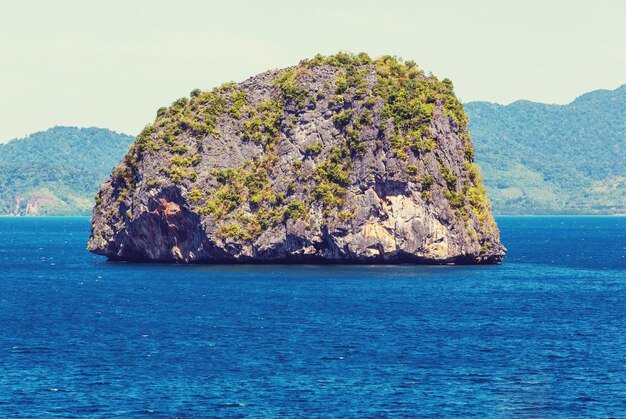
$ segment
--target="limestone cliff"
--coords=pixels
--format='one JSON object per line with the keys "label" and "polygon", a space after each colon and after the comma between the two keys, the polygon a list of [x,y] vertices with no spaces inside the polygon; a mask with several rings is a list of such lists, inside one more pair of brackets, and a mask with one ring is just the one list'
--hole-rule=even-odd
{"label": "limestone cliff", "polygon": [[291,68],[266,72],[238,84],[230,83],[210,91],[193,91],[190,98],[179,99],[168,108],[159,108],[155,122],[144,129],[134,145],[96,197],[89,250],[116,260],[175,262],[217,262],[498,263],[505,254],[474,157],[466,117],[449,80],[427,76],[412,62],[404,63],[388,55],[373,61],[365,54],[339,54],[328,57],[317,56]]}

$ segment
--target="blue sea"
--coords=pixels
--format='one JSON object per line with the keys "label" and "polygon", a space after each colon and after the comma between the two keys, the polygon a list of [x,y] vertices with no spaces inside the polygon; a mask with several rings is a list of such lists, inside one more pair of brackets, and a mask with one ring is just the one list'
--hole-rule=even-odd
{"label": "blue sea", "polygon": [[0,218],[0,417],[273,417],[277,416],[330,417],[626,417],[626,217],[498,217],[502,238],[509,251],[504,263],[496,266],[196,266],[113,263],[86,252],[89,218]]}

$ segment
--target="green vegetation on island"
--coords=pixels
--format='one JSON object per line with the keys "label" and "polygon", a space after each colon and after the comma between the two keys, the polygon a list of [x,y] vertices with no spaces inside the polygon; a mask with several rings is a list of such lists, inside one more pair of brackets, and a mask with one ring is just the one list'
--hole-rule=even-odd
{"label": "green vegetation on island", "polygon": [[467,126],[467,118],[449,80],[440,80],[418,68],[416,63],[387,55],[373,60],[367,54],[340,53],[327,57],[319,55],[288,68],[265,72],[240,83],[227,83],[209,91],[194,89],[190,95],[158,110],[154,123],[147,125],[97,196],[89,249],[116,259],[186,261],[237,259],[329,258],[333,259],[486,263],[498,262],[504,253],[477,166]]}
{"label": "green vegetation on island", "polygon": [[[183,184],[194,191],[192,201],[200,214],[211,216],[221,226],[222,236],[253,240],[268,228],[288,218],[305,217],[312,206],[321,204],[325,214],[345,215],[351,212],[343,206],[355,160],[361,159],[368,147],[378,148],[387,137],[394,155],[403,162],[402,172],[390,174],[415,180],[424,187],[423,196],[429,200],[436,177],[428,172],[419,174],[415,166],[408,163],[410,153],[415,158],[432,152],[438,147],[431,128],[436,103],[440,104],[444,114],[453,119],[464,147],[465,166],[461,166],[461,179],[453,174],[439,153],[432,154],[438,162],[436,167],[424,168],[444,177],[443,194],[458,215],[466,221],[472,212],[488,230],[496,227],[490,213],[490,205],[474,160],[473,148],[467,130],[467,118],[460,103],[454,94],[452,82],[427,75],[412,61],[404,62],[396,57],[386,56],[373,60],[365,52],[357,55],[342,52],[328,57],[320,55],[279,72],[272,85],[281,93],[271,100],[253,104],[249,103],[246,91],[234,83],[227,83],[210,91],[193,90],[189,97],[177,99],[170,107],[158,109],[155,122],[144,129],[113,176],[122,186],[117,199],[122,203],[131,196],[142,177],[140,162],[146,155],[167,156],[156,177],[147,181],[155,187],[163,185],[162,175],[175,184]],[[304,195],[305,201],[296,203],[289,198],[295,188],[284,192],[274,191],[269,181],[268,172],[276,161],[275,144],[281,133],[293,129],[299,113],[328,95],[333,124],[346,138],[341,145],[333,146],[311,172],[299,177],[302,182],[313,181]],[[213,169],[209,174],[218,180],[218,187],[202,193],[195,185],[204,181],[195,168],[201,162],[204,149],[220,142],[224,134],[216,127],[227,117],[242,121],[239,130],[228,134],[263,146],[263,157],[223,171]],[[310,90],[297,80],[306,76],[307,70],[328,65],[337,69],[333,85],[317,91]],[[374,107],[380,114],[381,122],[377,128],[376,141],[365,142],[362,131],[371,127]],[[318,142],[305,148],[305,159],[315,157],[322,152],[323,144]],[[244,215],[238,209],[246,203],[252,211]],[[375,79],[368,90],[367,76],[374,73]],[[294,171],[302,161],[294,161]],[[191,143],[185,138],[195,138]]]}

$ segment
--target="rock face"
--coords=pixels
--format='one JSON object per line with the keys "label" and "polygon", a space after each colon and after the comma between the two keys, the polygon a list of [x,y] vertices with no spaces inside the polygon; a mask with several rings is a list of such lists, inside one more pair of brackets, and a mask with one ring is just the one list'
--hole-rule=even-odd
{"label": "rock face", "polygon": [[96,197],[89,250],[115,260],[203,263],[217,262],[464,263],[498,263],[505,254],[474,157],[463,108],[454,95],[451,81],[428,77],[412,62],[403,63],[389,56],[372,61],[366,54],[353,55],[342,53],[328,57],[317,56],[288,69],[265,72],[238,84],[230,83],[208,92],[193,91],[190,98],[183,98],[158,111],[156,121],[143,130],[134,145]]}

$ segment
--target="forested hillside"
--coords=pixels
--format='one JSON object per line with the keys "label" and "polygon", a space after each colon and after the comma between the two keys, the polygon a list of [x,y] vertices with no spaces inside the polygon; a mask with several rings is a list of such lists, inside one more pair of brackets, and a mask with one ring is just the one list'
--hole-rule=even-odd
{"label": "forested hillside", "polygon": [[93,196],[99,186],[109,175],[112,169],[120,160],[134,139],[130,136],[99,128],[54,127],[46,131],[35,133],[25,138],[13,140],[5,144],[0,144],[0,215],[89,215],[93,204]]}
{"label": "forested hillside", "polygon": [[568,105],[550,105],[525,101],[518,101],[506,106],[483,102],[472,102],[464,105],[470,119],[469,126],[476,151],[476,158],[484,175],[485,182],[496,213],[505,214],[570,213],[625,213],[626,206],[626,85],[614,90],[599,90],[584,94]]}

